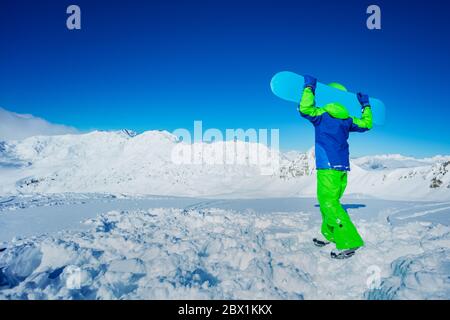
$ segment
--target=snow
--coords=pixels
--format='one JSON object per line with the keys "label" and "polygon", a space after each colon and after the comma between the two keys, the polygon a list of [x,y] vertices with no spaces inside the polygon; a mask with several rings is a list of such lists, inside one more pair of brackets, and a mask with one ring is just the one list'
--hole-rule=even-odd
{"label": "snow", "polygon": [[[0,142],[0,250],[0,276],[0,299],[446,299],[450,299],[450,156],[442,156],[420,159],[395,155],[370,156],[354,159],[343,206],[350,214],[366,243],[350,260],[337,261],[330,258],[331,246],[316,249],[311,240],[319,230],[321,217],[316,199],[314,149],[304,152],[270,153],[279,163],[279,170],[267,175],[266,164],[253,163],[213,164],[204,163],[178,164],[172,160],[174,147],[188,147],[167,131],[150,131],[140,134],[127,130],[112,132],[95,131],[86,134],[30,137],[25,139]],[[269,150],[263,145],[227,141],[195,145],[210,155],[231,148],[242,150],[247,158]]]}
{"label": "snow", "polygon": [[433,159],[428,160],[426,159],[416,159],[411,157],[407,157],[397,154],[392,154],[388,155],[384,155],[368,156],[358,158],[353,160],[353,163],[364,169],[369,170],[381,170],[386,169],[407,168],[411,168],[415,167],[426,166],[433,162]]}
{"label": "snow", "polygon": [[[62,225],[63,220],[55,220],[53,215],[42,216],[42,222],[55,225],[55,230],[44,233],[38,228],[34,234],[2,240],[8,249],[0,253],[0,299],[262,299],[448,299],[450,295],[450,226],[444,217],[449,217],[448,203],[387,201],[372,199],[364,200],[347,198],[344,202],[367,244],[351,260],[339,261],[331,260],[329,254],[331,247],[315,248],[311,241],[320,227],[320,214],[313,198],[258,199],[218,199],[214,200],[187,198],[94,198],[81,204],[67,196],[64,201],[52,206],[42,199],[38,205],[32,207],[33,199],[15,199],[26,208],[4,207],[0,213],[0,217],[15,214],[16,235],[28,224],[28,217],[34,210],[37,215],[43,214],[38,208],[60,208],[60,215],[72,219],[77,216],[83,227]],[[433,214],[438,207],[442,218],[440,222],[428,222],[426,210]],[[8,217],[0,226],[0,230],[8,229]],[[89,219],[82,211],[91,211]]]}
{"label": "snow", "polygon": [[[0,195],[28,194],[77,193],[81,192],[138,195],[164,195],[169,196],[253,198],[258,197],[315,196],[315,169],[313,148],[305,153],[297,152],[277,153],[260,144],[237,141],[206,143],[195,143],[190,163],[178,163],[173,157],[177,150],[192,150],[191,145],[178,141],[177,137],[166,131],[148,131],[138,135],[127,130],[112,132],[96,131],[81,135],[36,136],[18,141],[8,141],[0,143],[0,173],[2,180]],[[384,155],[352,159],[352,170],[349,175],[348,194],[394,200],[450,200],[450,178],[449,169],[450,157],[441,156],[425,159],[417,159],[395,155]],[[208,161],[228,150],[235,152],[245,161],[231,163]],[[248,160],[253,157],[260,159],[263,154],[270,154],[271,163],[253,163]],[[268,167],[275,168],[278,164],[280,169],[266,175]]]}
{"label": "snow", "polygon": [[0,140],[18,140],[37,135],[58,135],[77,132],[76,128],[69,127],[64,125],[54,124],[35,116],[27,114],[20,114],[9,111],[0,107]]}

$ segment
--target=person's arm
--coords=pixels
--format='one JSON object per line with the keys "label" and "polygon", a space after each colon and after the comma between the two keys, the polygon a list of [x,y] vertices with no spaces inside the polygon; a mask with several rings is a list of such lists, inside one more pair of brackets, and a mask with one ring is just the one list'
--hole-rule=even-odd
{"label": "person's arm", "polygon": [[299,105],[299,111],[301,116],[309,120],[315,125],[320,121],[320,116],[325,112],[323,109],[315,107],[315,93],[314,95],[317,80],[314,78],[309,76],[305,76],[305,85],[302,96],[301,101]]}
{"label": "person's arm", "polygon": [[350,128],[351,133],[352,132],[363,132],[367,131],[371,129],[373,125],[372,122],[372,111],[370,105],[369,105],[365,107],[364,107],[361,118],[351,117],[352,119],[352,124]]}
{"label": "person's arm", "polygon": [[350,129],[350,131],[355,132],[363,132],[367,131],[371,129],[373,125],[373,120],[371,107],[369,103],[369,99],[368,95],[360,93],[358,93],[357,96],[360,103],[362,107],[362,114],[361,118],[351,117],[352,119],[352,123]]}

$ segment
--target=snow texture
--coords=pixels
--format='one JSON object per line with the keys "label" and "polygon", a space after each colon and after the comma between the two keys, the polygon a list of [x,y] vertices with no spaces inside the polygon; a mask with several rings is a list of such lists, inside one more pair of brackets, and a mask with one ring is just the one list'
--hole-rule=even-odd
{"label": "snow texture", "polygon": [[[394,203],[372,200],[367,207],[356,200],[346,205],[367,244],[351,260],[332,261],[329,254],[331,247],[317,248],[311,242],[320,226],[320,215],[313,199],[219,200],[198,200],[186,205],[186,199],[165,199],[167,207],[109,211],[84,221],[85,230],[65,230],[22,238],[18,237],[5,244],[7,249],[0,253],[0,299],[325,299],[448,299],[450,295],[450,227],[446,224],[395,218],[435,207],[449,207],[444,203]],[[271,211],[279,205],[279,201],[285,201],[285,208],[298,208],[293,211]],[[160,204],[161,199],[153,198],[139,204],[150,206]],[[2,214],[9,211],[19,215],[18,211],[5,208]],[[267,210],[258,210],[259,206],[264,206]]]}

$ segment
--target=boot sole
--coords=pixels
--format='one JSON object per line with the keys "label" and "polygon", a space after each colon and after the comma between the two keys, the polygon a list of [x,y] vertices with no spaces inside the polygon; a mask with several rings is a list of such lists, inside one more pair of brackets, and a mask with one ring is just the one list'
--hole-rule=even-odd
{"label": "boot sole", "polygon": [[313,242],[316,247],[324,247],[330,244],[330,242],[326,242],[319,240],[315,238],[314,237]]}
{"label": "boot sole", "polygon": [[331,258],[340,260],[347,259],[355,255],[356,251],[358,248],[354,249],[350,249],[346,251],[342,252],[338,254],[337,254],[333,252],[330,253],[331,257]]}

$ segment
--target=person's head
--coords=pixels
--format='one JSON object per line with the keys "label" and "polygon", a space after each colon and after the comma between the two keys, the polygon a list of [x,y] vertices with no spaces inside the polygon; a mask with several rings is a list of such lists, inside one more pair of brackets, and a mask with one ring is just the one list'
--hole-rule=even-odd
{"label": "person's head", "polygon": [[347,92],[348,91],[345,86],[341,84],[336,82],[333,82],[327,85],[329,86],[339,90]]}
{"label": "person's head", "polygon": [[[341,104],[336,102],[334,103],[330,103],[324,106],[324,108],[333,118],[342,119],[346,119],[350,116],[348,110]],[[329,86],[339,90],[347,92],[347,90],[344,85],[340,84],[336,82],[331,83],[327,85]]]}

